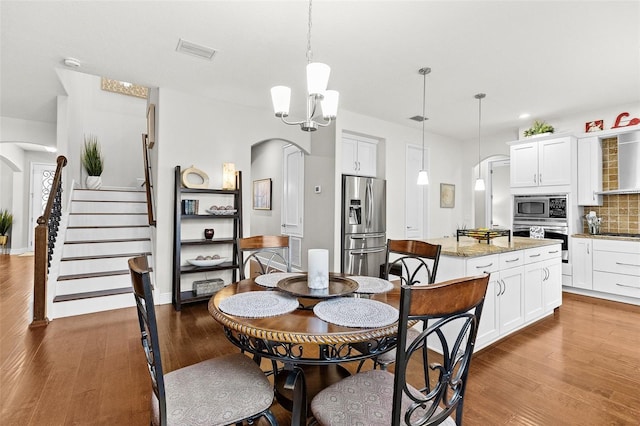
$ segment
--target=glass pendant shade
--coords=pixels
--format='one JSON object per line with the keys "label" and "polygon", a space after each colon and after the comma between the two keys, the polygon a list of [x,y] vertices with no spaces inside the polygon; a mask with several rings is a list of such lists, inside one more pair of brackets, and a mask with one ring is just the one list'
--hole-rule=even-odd
{"label": "glass pendant shade", "polygon": [[480,178],[477,178],[475,184],[475,190],[478,191],[484,191],[485,189],[485,184],[484,179]]}
{"label": "glass pendant shade", "polygon": [[275,86],[271,88],[272,103],[276,117],[286,117],[289,113],[290,104],[291,88],[284,86]]}
{"label": "glass pendant shade", "polygon": [[330,72],[330,68],[328,65],[321,63],[309,63],[306,68],[307,76],[307,87],[309,95],[323,95],[326,90],[328,83]]}
{"label": "glass pendant shade", "polygon": [[324,97],[321,102],[321,107],[324,119],[335,119],[337,115],[338,104],[339,98],[339,92],[334,90],[328,90],[324,92]]}
{"label": "glass pendant shade", "polygon": [[428,185],[429,181],[428,178],[428,174],[426,170],[420,170],[418,175],[417,184],[420,185]]}

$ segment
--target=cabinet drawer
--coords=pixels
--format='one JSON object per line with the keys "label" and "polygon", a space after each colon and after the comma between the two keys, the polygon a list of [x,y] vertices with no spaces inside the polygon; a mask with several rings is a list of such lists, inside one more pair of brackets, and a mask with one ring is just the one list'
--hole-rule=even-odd
{"label": "cabinet drawer", "polygon": [[598,271],[594,271],[593,276],[593,290],[631,297],[640,298],[640,277],[638,276],[619,274]]}
{"label": "cabinet drawer", "polygon": [[500,262],[499,255],[495,255],[483,256],[467,260],[466,274],[470,276],[480,274],[484,272],[497,272],[500,267]]}
{"label": "cabinet drawer", "polygon": [[524,251],[521,250],[512,252],[505,253],[501,253],[499,259],[500,264],[499,268],[502,270],[518,266],[522,266],[524,263]]}
{"label": "cabinet drawer", "polygon": [[552,259],[556,257],[561,256],[561,245],[553,245],[533,248],[524,250],[524,260],[525,264],[537,262]]}
{"label": "cabinet drawer", "polygon": [[605,240],[606,239],[593,239],[593,250],[597,250],[613,252],[632,253],[640,254],[640,241]]}
{"label": "cabinet drawer", "polygon": [[609,272],[613,273],[631,275],[636,277],[640,277],[640,255],[632,253],[606,252],[608,251],[593,250],[593,270],[598,271]]}

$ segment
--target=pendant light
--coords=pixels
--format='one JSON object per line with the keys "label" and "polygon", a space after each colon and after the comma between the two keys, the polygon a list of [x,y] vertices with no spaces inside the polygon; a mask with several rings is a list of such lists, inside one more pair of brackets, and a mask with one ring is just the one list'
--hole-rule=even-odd
{"label": "pendant light", "polygon": [[482,101],[487,95],[483,93],[479,93],[474,96],[478,101],[479,105],[478,126],[478,177],[475,183],[475,191],[485,191],[485,183],[481,176],[481,157],[480,153],[481,139],[481,105]]}
{"label": "pendant light", "polygon": [[431,68],[425,67],[418,70],[418,72],[423,76],[423,92],[422,117],[422,165],[418,175],[417,184],[420,185],[426,185],[429,183],[427,169],[426,171],[424,163],[425,151],[425,121],[427,120],[426,113],[426,76],[431,72]]}

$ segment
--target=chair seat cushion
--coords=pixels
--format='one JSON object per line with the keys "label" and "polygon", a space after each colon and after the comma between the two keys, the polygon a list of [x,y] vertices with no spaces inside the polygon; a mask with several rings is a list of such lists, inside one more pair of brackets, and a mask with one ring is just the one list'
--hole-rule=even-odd
{"label": "chair seat cushion", "polygon": [[[376,357],[376,362],[385,365],[395,362],[396,356],[396,351],[397,350],[393,349],[384,353],[383,353]],[[407,329],[407,338],[406,340],[407,348],[419,335],[421,333],[412,327]]]}
{"label": "chair seat cushion", "polygon": [[[392,422],[393,393],[394,375],[384,370],[371,370],[348,377],[318,393],[311,403],[311,409],[314,416],[320,425],[331,426],[363,425],[372,426],[389,426]],[[412,401],[407,397],[403,395],[402,408],[403,412],[409,407]],[[455,426],[455,421],[449,416],[442,424],[449,426]],[[411,392],[419,393],[419,391],[407,384]]]}
{"label": "chair seat cushion", "polygon": [[[164,374],[165,386],[167,425],[221,425],[232,424],[262,412],[271,406],[274,394],[272,386],[260,368],[249,358],[242,354],[234,354],[211,359]],[[155,395],[152,399],[152,418],[155,424],[159,424],[159,407]]]}

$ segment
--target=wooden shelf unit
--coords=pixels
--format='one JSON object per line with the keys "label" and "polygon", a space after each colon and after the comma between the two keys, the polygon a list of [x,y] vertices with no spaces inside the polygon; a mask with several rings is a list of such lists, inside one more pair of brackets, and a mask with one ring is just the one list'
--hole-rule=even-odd
{"label": "wooden shelf unit", "polygon": [[[183,304],[194,303],[209,300],[212,294],[196,295],[194,290],[182,290],[182,279],[183,275],[216,271],[230,271],[232,283],[238,279],[239,263],[237,240],[242,237],[242,179],[240,170],[236,172],[236,190],[183,188],[181,182],[181,166],[175,166],[174,219],[173,269],[172,286],[172,302],[176,310],[180,311]],[[182,264],[182,252],[184,247],[192,246],[209,247],[219,245],[232,245],[231,260],[215,266],[201,267]],[[200,200],[212,195],[216,195],[233,198],[232,206],[237,212],[227,215],[197,214],[182,214],[182,200],[191,198]],[[182,239],[182,228],[185,221],[205,221],[212,224],[221,221],[229,221],[233,221],[232,235],[210,239]]]}

